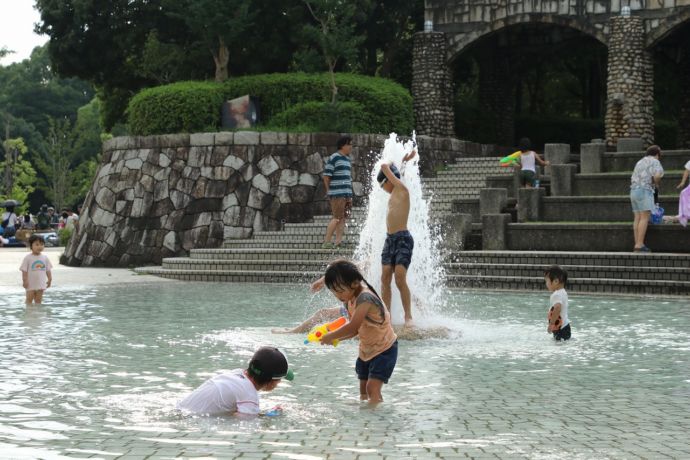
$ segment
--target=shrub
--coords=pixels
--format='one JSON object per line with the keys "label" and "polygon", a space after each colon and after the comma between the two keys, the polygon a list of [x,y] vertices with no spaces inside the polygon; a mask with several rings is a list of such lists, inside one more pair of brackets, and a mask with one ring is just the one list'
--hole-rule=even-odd
{"label": "shrub", "polygon": [[320,132],[326,131],[345,132],[366,132],[373,123],[368,113],[361,104],[353,102],[332,103],[311,101],[297,104],[279,113],[271,118],[271,125],[278,129],[283,128],[290,130]]}
{"label": "shrub", "polygon": [[[129,122],[132,133],[140,135],[217,130],[220,123],[220,108],[223,100],[230,99],[249,94],[259,99],[262,120],[260,125],[281,128],[277,121],[289,119],[291,125],[309,126],[307,119],[299,123],[295,117],[299,115],[311,116],[316,111],[327,111],[325,101],[330,101],[331,91],[328,74],[313,74],[293,73],[289,74],[266,74],[233,78],[223,83],[207,82],[183,82],[143,90],[131,100],[128,109]],[[408,91],[397,83],[385,79],[351,74],[336,74],[336,83],[339,89],[338,103],[358,103],[362,109],[353,105],[347,107],[359,113],[353,123],[357,131],[384,133],[395,131],[408,134],[413,128],[412,99]],[[305,105],[308,101],[321,103],[320,107]],[[334,127],[325,131],[338,131]],[[368,124],[359,123],[364,118]],[[279,120],[272,120],[280,114]]]}
{"label": "shrub", "polygon": [[58,236],[59,246],[61,246],[66,247],[68,244],[74,232],[72,228],[63,228],[59,230],[58,231]]}

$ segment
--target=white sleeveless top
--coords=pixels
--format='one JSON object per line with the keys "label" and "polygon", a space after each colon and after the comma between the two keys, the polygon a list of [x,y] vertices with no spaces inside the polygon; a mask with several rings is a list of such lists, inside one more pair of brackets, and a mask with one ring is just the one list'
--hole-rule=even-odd
{"label": "white sleeveless top", "polygon": [[531,151],[527,151],[522,153],[520,157],[521,165],[521,169],[536,172],[535,161],[535,152]]}

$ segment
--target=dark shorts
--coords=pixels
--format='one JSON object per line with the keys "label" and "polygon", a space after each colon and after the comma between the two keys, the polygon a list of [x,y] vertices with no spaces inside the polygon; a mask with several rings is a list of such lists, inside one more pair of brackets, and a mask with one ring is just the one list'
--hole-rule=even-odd
{"label": "dark shorts", "polygon": [[409,268],[411,261],[414,245],[414,241],[409,231],[405,230],[392,234],[388,234],[384,244],[381,256],[382,265],[400,265],[405,267],[405,269]]}
{"label": "dark shorts", "polygon": [[519,174],[520,180],[521,185],[524,186],[528,184],[531,186],[535,186],[536,174],[534,171],[528,170],[521,170]]}
{"label": "dark shorts", "polygon": [[363,361],[359,358],[357,359],[355,369],[359,380],[368,380],[372,378],[382,381],[387,384],[390,377],[391,377],[397,361],[398,349],[398,341],[396,340],[392,346],[387,350],[368,361]]}
{"label": "dark shorts", "polygon": [[564,340],[563,341],[567,340],[571,338],[571,328],[569,323],[568,325],[560,329],[559,331],[553,332],[554,339],[558,341]]}

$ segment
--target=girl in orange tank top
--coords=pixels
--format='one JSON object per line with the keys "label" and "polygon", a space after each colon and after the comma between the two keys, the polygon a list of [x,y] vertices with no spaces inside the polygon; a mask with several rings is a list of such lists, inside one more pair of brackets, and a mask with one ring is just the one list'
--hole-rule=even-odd
{"label": "girl in orange tank top", "polygon": [[341,340],[359,336],[359,355],[356,362],[356,372],[360,381],[360,398],[375,404],[383,400],[381,393],[383,384],[387,383],[393,372],[397,358],[397,337],[391,325],[390,313],[372,286],[368,283],[355,265],[349,261],[339,260],[329,265],[324,276],[325,284],[335,297],[344,303],[347,309],[349,322],[340,328],[323,336],[321,340],[321,344],[332,344],[335,339]]}

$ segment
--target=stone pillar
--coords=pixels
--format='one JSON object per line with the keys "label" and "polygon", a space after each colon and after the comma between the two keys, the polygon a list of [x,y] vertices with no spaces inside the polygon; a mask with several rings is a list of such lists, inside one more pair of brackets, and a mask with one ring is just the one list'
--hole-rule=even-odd
{"label": "stone pillar", "polygon": [[506,235],[507,231],[507,227],[510,222],[511,218],[510,214],[487,214],[482,216],[482,250],[503,250],[507,249],[507,240]]}
{"label": "stone pillar", "polygon": [[507,202],[507,190],[503,188],[486,188],[480,190],[480,216],[487,214],[500,214],[506,206]]}
{"label": "stone pillar", "polygon": [[571,164],[560,164],[556,165],[551,165],[551,196],[572,196],[573,192],[574,179],[577,168],[577,165]]}
{"label": "stone pillar", "polygon": [[605,144],[597,143],[590,143],[588,144],[581,144],[580,151],[581,173],[585,174],[598,173],[602,172],[602,159],[605,152]]}
{"label": "stone pillar", "polygon": [[[553,165],[566,164],[570,162],[570,144],[561,144],[549,143],[545,144],[544,153],[544,159],[549,162]],[[545,168],[545,173],[551,174],[549,166]]]}
{"label": "stone pillar", "polygon": [[607,104],[605,121],[606,141],[608,146],[615,146],[619,138],[632,137],[642,138],[647,145],[653,143],[654,135],[653,92],[654,83],[651,53],[645,49],[645,35],[643,18],[636,16],[613,16],[609,19],[610,28],[608,56]]}
{"label": "stone pillar", "polygon": [[499,145],[514,145],[515,141],[514,125],[515,121],[515,85],[511,76],[509,56],[499,50],[484,48],[479,54],[479,104],[490,125],[484,127],[491,139],[484,139],[485,142],[493,142]]}
{"label": "stone pillar", "polygon": [[415,125],[418,135],[424,135],[444,137],[455,137],[452,81],[446,58],[447,54],[447,43],[445,34],[440,32],[419,32],[414,35],[412,90],[415,118]]}
{"label": "stone pillar", "polygon": [[445,247],[451,251],[456,250],[463,250],[466,245],[467,239],[472,230],[472,223],[473,219],[471,214],[452,214],[444,217],[443,226],[446,230],[443,240]]}
{"label": "stone pillar", "polygon": [[[690,45],[684,55],[679,65],[680,71],[677,76],[680,80],[681,95],[680,108],[678,122],[678,136],[677,141],[678,147],[688,149],[690,148]],[[668,148],[668,146],[661,146],[662,148]]]}
{"label": "stone pillar", "polygon": [[616,143],[616,152],[641,152],[645,150],[645,141],[641,138],[632,137],[630,138],[619,138]]}
{"label": "stone pillar", "polygon": [[545,190],[541,188],[535,189],[530,189],[522,188],[518,190],[518,222],[524,222],[539,221],[541,217],[542,198],[545,196]]}

